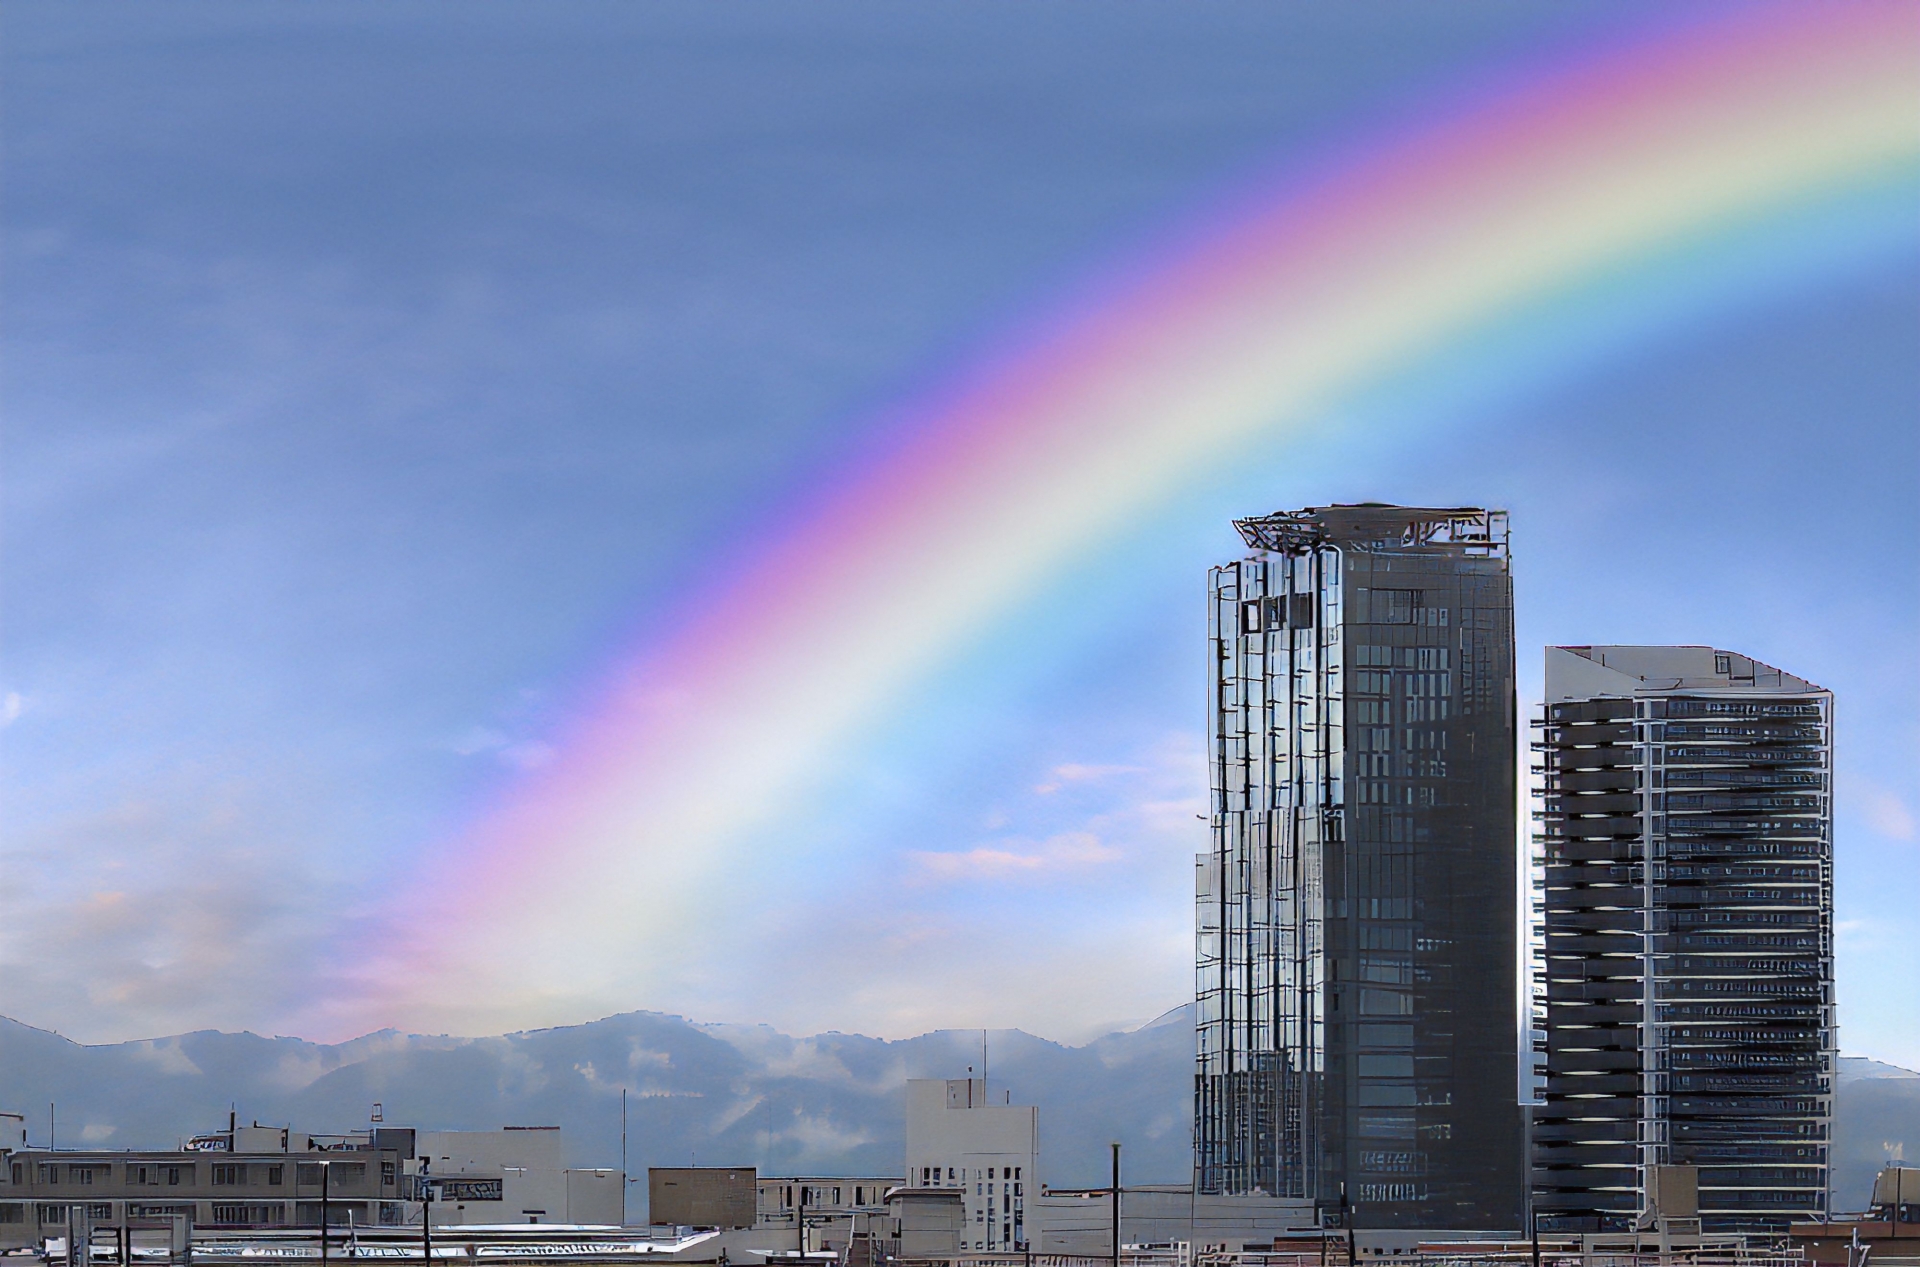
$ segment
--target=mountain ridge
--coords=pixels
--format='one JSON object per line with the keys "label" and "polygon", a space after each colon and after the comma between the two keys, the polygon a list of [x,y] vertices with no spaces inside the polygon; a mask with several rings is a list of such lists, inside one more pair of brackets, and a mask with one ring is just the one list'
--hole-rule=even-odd
{"label": "mountain ridge", "polygon": [[[0,1108],[28,1113],[31,1142],[44,1147],[49,1104],[62,1147],[172,1147],[190,1134],[224,1125],[227,1115],[324,1133],[363,1126],[375,1101],[387,1121],[456,1130],[537,1124],[562,1126],[573,1166],[618,1165],[620,1090],[628,1092],[628,1170],[692,1162],[758,1166],[771,1173],[895,1175],[904,1151],[904,1083],[908,1077],[963,1077],[981,1061],[981,1030],[940,1030],[893,1041],[834,1031],[797,1038],[766,1025],[693,1021],[673,1013],[626,1012],[584,1023],[473,1038],[382,1030],[337,1044],[214,1030],[94,1045],[0,1016]],[[1121,1141],[1130,1183],[1185,1182],[1189,1171],[1193,1047],[1190,1002],[1139,1025],[1073,1047],[1012,1029],[986,1032],[991,1086],[1039,1109],[1043,1178],[1056,1188],[1104,1183],[1108,1142]],[[1887,1158],[1920,1156],[1920,1073],[1862,1057],[1842,1057],[1836,1081],[1835,1207],[1863,1205],[1874,1173]]]}

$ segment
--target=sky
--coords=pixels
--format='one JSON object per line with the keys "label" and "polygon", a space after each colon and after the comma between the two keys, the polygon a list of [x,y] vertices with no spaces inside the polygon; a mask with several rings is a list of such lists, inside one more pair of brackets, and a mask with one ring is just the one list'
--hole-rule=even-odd
{"label": "sky", "polygon": [[[407,910],[462,881],[472,825],[571,760],[568,737],[624,661],[882,433],[889,408],[989,362],[1034,319],[1354,136],[1409,127],[1520,65],[1631,37],[1674,6],[1399,3],[1376,4],[732,5],[9,6],[0,17],[0,268],[0,1012],[92,1042],[212,1027],[343,1037],[316,997],[365,985],[349,966],[406,944]],[[1522,701],[1536,700],[1544,644],[1712,642],[1828,685],[1838,696],[1836,875],[1842,1049],[1920,1065],[1919,576],[1911,514],[1920,477],[1920,224],[1902,247],[1836,261],[1490,391],[1466,383],[1419,428],[1391,425],[1413,406],[1387,392],[1285,446],[1252,447],[1170,514],[1060,567],[1056,584],[962,641],[782,799],[720,895],[670,866],[571,877],[610,890],[617,925],[673,928],[675,970],[624,969],[597,995],[568,988],[652,947],[543,909],[538,944],[511,943],[552,981],[553,1002],[483,1018],[501,1030],[648,1007],[704,1019],[900,1035],[942,1026],[1004,1025],[1070,1041],[1158,1014],[1191,994],[1191,856],[1204,847],[1204,569],[1239,553],[1232,516],[1336,500],[1499,505],[1512,513]],[[485,989],[487,968],[420,959],[421,992]],[[583,862],[559,849],[522,856],[508,888]],[[417,1003],[372,1022],[482,1032]],[[752,766],[703,772],[715,801],[748,794]]]}

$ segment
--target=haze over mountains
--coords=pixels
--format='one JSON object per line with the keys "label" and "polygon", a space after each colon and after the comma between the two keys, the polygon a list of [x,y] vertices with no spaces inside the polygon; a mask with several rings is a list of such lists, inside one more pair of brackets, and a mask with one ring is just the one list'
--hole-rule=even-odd
{"label": "haze over mountains", "polygon": [[[336,1045],[212,1031],[90,1047],[0,1017],[0,1107],[27,1113],[32,1144],[47,1142],[49,1104],[60,1147],[173,1147],[185,1136],[224,1125],[228,1115],[322,1133],[363,1127],[377,1101],[388,1124],[464,1129],[534,1124],[563,1126],[574,1166],[618,1165],[621,1088],[628,1089],[628,1171],[664,1164],[749,1164],[777,1173],[896,1175],[904,1154],[903,1083],[909,1077],[959,1077],[982,1064],[981,1031],[939,1031],[896,1042],[834,1032],[796,1039],[764,1026],[699,1024],[674,1016],[636,1011],[581,1025],[476,1039],[381,1032]],[[995,1090],[1039,1106],[1044,1180],[1057,1187],[1103,1183],[1108,1141],[1123,1142],[1127,1182],[1185,1182],[1188,1172],[1193,1038],[1190,1007],[1182,1007],[1143,1027],[1070,1048],[1015,1030],[986,1034],[986,1073]],[[1863,1206],[1874,1173],[1887,1158],[1920,1159],[1920,1073],[1859,1058],[1843,1058],[1836,1111],[1835,1203],[1842,1211]],[[635,1186],[630,1213],[643,1214],[644,1184]]]}

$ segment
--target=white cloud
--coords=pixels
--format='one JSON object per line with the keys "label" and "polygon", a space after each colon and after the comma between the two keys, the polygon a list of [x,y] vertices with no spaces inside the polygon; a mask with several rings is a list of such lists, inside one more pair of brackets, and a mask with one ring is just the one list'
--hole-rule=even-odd
{"label": "white cloud", "polygon": [[1913,811],[1898,793],[1876,784],[1857,782],[1855,790],[1863,802],[1868,823],[1876,831],[1891,838],[1904,841],[1913,841],[1916,837],[1916,820]]}
{"label": "white cloud", "polygon": [[1135,765],[1066,763],[1051,768],[1048,780],[1034,786],[1036,794],[1050,795],[1068,784],[1101,781],[1119,775],[1144,773],[1143,768]]}
{"label": "white cloud", "polygon": [[0,730],[10,726],[24,713],[25,705],[23,697],[18,691],[8,691],[0,700]]}
{"label": "white cloud", "polygon": [[[62,1032],[83,1041],[206,1026],[240,1028],[257,1024],[311,984],[325,917],[335,903],[331,885],[305,868],[296,840],[228,800],[189,808],[140,801],[19,832],[0,852],[0,1011],[27,1020],[55,1017]],[[176,1072],[190,1072],[185,1054],[154,1043],[138,1054]]]}
{"label": "white cloud", "polygon": [[1092,833],[1083,831],[1059,834],[1036,843],[1016,842],[955,852],[922,852],[915,855],[922,868],[933,875],[945,878],[984,878],[1026,873],[1049,872],[1115,862],[1123,856],[1122,851],[1104,843]]}

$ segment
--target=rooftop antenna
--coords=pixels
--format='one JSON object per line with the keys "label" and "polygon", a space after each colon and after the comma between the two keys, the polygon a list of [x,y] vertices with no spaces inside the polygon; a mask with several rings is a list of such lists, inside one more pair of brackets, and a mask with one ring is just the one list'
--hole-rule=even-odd
{"label": "rooftop antenna", "polygon": [[982,1034],[982,1081],[983,1101],[984,1103],[988,1076],[988,1031],[983,1027]]}

